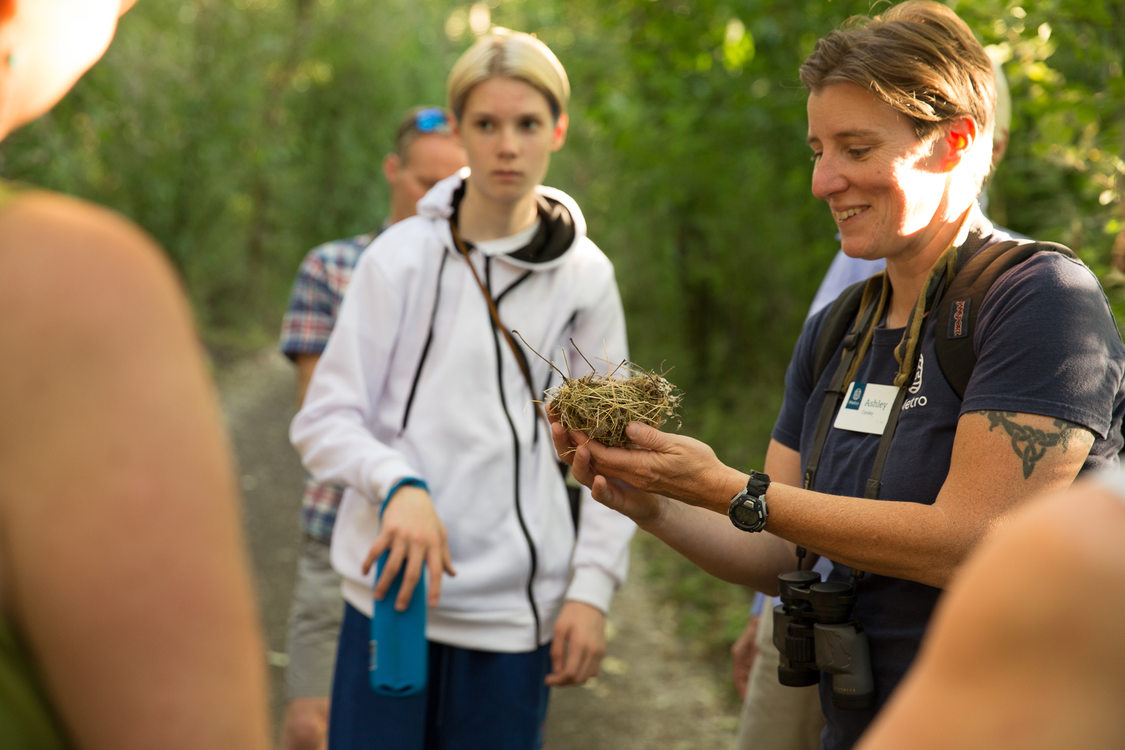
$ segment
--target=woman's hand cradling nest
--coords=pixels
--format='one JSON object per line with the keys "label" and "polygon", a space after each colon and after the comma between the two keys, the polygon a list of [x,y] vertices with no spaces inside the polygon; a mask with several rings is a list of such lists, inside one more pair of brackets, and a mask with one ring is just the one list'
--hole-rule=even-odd
{"label": "woman's hand cradling nest", "polygon": [[663,498],[633,487],[626,482],[601,475],[593,468],[589,446],[598,444],[587,435],[577,431],[568,431],[559,421],[558,414],[548,408],[556,451],[562,460],[570,466],[575,479],[589,488],[595,500],[628,517],[643,528],[656,522],[662,511]]}

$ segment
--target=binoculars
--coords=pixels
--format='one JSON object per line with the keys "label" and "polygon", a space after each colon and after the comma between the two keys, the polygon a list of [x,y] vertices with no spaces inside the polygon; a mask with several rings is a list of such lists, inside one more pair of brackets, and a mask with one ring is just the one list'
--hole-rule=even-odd
{"label": "binoculars", "polygon": [[796,570],[778,576],[781,603],[774,608],[774,643],[780,654],[778,674],[780,684],[797,687],[818,684],[822,672],[830,675],[832,698],[835,706],[845,709],[867,709],[874,705],[874,692],[867,635],[853,616],[856,593],[855,582],[822,582],[819,574],[810,570]]}

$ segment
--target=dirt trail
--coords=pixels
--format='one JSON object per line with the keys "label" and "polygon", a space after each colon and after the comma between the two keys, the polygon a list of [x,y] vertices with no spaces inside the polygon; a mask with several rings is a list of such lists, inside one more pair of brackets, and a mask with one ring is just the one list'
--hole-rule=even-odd
{"label": "dirt trail", "polygon": [[[674,612],[656,600],[644,583],[645,561],[634,551],[631,578],[615,598],[609,620],[610,643],[601,676],[584,687],[554,690],[546,735],[547,749],[614,750],[689,750],[733,747],[737,716],[726,695],[726,673],[699,659],[674,634]],[[223,409],[239,461],[246,527],[268,641],[275,716],[280,714],[285,655],[285,624],[299,537],[297,514],[303,473],[287,438],[288,423],[293,413],[294,370],[280,354],[265,352],[219,372]]]}

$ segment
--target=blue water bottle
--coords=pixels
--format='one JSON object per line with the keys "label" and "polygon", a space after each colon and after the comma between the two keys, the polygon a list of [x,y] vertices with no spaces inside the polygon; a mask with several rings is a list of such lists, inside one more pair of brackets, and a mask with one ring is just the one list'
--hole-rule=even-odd
{"label": "blue water bottle", "polygon": [[[371,687],[377,693],[388,696],[407,696],[416,694],[425,688],[427,679],[428,647],[426,636],[426,569],[424,564],[421,577],[413,592],[407,610],[396,611],[395,604],[404,574],[405,565],[396,577],[382,600],[374,602],[374,614],[371,620],[369,673]],[[384,565],[389,555],[389,551],[382,553],[377,563],[376,580],[381,577]]]}

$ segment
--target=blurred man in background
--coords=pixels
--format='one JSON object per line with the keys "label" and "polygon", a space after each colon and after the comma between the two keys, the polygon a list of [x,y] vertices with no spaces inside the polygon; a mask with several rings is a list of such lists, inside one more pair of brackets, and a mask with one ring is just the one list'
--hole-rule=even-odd
{"label": "blurred man in background", "polygon": [[[287,705],[282,734],[282,750],[319,750],[325,747],[331,681],[342,608],[339,577],[332,568],[329,558],[329,543],[344,488],[307,479],[300,517],[303,539],[289,621],[288,643],[289,663],[286,678]],[[297,367],[297,406],[303,401],[311,375],[334,327],[339,307],[357,260],[378,233],[372,232],[319,245],[308,252],[300,266],[282,325],[281,350]],[[389,213],[382,228],[414,215],[417,202],[435,183],[459,170],[466,162],[465,152],[451,132],[449,116],[440,108],[418,108],[407,114],[397,129],[393,151],[384,158],[383,173],[390,187]]]}

